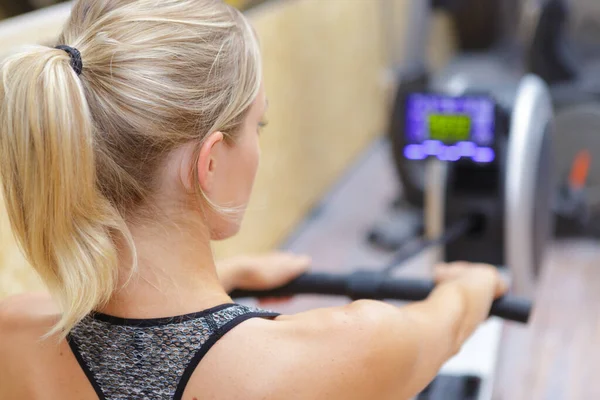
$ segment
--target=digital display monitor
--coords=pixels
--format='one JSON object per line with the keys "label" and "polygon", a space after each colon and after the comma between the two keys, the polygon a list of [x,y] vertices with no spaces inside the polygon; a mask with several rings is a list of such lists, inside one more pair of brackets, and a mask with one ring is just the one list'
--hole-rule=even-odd
{"label": "digital display monitor", "polygon": [[472,96],[454,97],[435,94],[410,94],[406,102],[406,144],[404,150],[405,157],[412,160],[421,160],[432,156],[444,161],[457,161],[461,159],[468,159],[480,163],[491,163],[495,158],[495,153],[493,147],[495,136],[495,102],[491,98],[484,96]]}

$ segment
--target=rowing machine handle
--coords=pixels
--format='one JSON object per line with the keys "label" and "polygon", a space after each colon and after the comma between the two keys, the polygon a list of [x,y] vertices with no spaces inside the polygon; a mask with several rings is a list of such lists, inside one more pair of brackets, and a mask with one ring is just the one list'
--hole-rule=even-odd
{"label": "rowing machine handle", "polygon": [[[426,299],[435,287],[434,282],[429,280],[405,279],[395,279],[376,271],[359,271],[349,274],[307,273],[284,286],[276,289],[264,291],[250,291],[236,290],[229,294],[233,299],[246,298],[287,297],[302,294],[309,294],[343,296],[348,297],[354,300],[361,299],[411,301],[418,301]],[[531,312],[532,305],[530,301],[526,299],[508,295],[494,301],[489,314],[507,320],[523,323],[527,323]]]}

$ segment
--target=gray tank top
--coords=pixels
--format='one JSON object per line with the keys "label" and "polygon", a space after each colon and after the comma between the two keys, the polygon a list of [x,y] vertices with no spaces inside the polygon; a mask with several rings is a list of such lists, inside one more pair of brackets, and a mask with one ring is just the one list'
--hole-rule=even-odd
{"label": "gray tank top", "polygon": [[277,313],[236,304],[224,304],[204,311],[175,317],[152,319],[124,319],[97,313],[91,314],[80,322],[70,333],[67,339],[76,358],[93,387],[100,400],[162,400],[181,399],[187,383],[199,363],[209,350],[223,335],[242,322],[254,317],[269,318],[277,317]]}

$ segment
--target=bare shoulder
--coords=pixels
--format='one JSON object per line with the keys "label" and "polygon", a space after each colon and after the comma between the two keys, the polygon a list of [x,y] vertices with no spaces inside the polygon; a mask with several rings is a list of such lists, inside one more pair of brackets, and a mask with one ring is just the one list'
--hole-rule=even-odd
{"label": "bare shoulder", "polygon": [[0,360],[11,362],[13,358],[22,359],[24,352],[36,350],[40,342],[39,338],[49,331],[58,318],[58,310],[48,293],[28,293],[9,297],[0,301]]}
{"label": "bare shoulder", "polygon": [[[225,335],[199,366],[196,394],[214,390],[215,398],[233,398],[288,399],[329,399],[333,398],[356,399],[372,398],[387,399],[398,393],[396,387],[403,371],[399,371],[392,383],[384,374],[376,373],[382,366],[383,355],[386,351],[385,340],[379,337],[386,312],[392,312],[392,307],[376,302],[360,301],[341,307],[322,308],[291,315],[283,315],[273,320],[251,319]],[[232,377],[242,385],[230,385]],[[254,392],[249,398],[247,390],[250,386]],[[207,387],[203,382],[210,382],[212,389]],[[411,356],[407,353],[406,361],[410,363]],[[234,391],[224,396],[225,391]],[[237,394],[235,390],[246,390]]]}
{"label": "bare shoulder", "polygon": [[58,316],[59,311],[49,294],[45,293],[28,293],[13,296],[0,300],[0,336],[15,333],[23,334],[33,330],[37,331],[51,326]]}
{"label": "bare shoulder", "polygon": [[0,386],[0,398],[14,399],[29,398],[48,398],[75,399],[90,398],[88,385],[65,340],[56,341],[53,337],[43,338],[60,318],[58,308],[47,293],[27,293],[0,300],[0,382],[7,382]]}

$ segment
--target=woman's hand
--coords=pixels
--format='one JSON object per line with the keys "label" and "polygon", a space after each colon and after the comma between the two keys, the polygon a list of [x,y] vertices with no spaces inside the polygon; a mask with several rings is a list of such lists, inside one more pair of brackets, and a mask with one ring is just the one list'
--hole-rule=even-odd
{"label": "woman's hand", "polygon": [[310,267],[312,263],[311,257],[283,252],[274,252],[261,255],[251,255],[235,257],[221,261],[217,263],[217,272],[222,284],[228,293],[235,289],[250,290],[268,290],[283,286],[307,271]]}
{"label": "woman's hand", "polygon": [[434,274],[436,283],[452,281],[459,279],[479,280],[482,282],[490,282],[494,290],[494,298],[496,299],[503,296],[509,290],[509,286],[496,267],[486,264],[479,264],[464,262],[455,262],[447,264],[443,264],[436,266]]}

